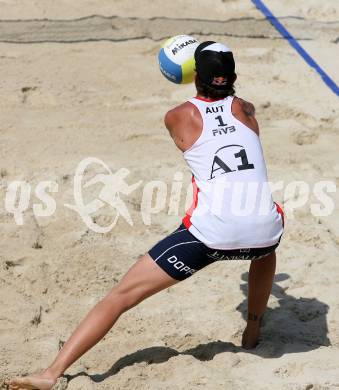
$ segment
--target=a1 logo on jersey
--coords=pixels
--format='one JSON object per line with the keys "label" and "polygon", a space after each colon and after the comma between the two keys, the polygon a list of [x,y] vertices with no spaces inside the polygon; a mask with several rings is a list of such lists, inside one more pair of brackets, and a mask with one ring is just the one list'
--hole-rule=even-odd
{"label": "a1 logo on jersey", "polygon": [[248,162],[247,154],[245,148],[241,145],[231,144],[233,145],[227,145],[222,147],[217,150],[214,156],[209,180],[211,180],[218,176],[233,172],[254,169],[254,165]]}

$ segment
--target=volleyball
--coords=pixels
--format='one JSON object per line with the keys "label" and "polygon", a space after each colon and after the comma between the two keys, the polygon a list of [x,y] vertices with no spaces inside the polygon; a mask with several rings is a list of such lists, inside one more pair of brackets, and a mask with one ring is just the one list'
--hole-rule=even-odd
{"label": "volleyball", "polygon": [[191,36],[185,35],[177,35],[165,41],[160,50],[158,56],[160,71],[168,80],[177,84],[185,84],[190,83],[194,80],[195,66],[194,53],[197,47],[200,43],[198,40]]}

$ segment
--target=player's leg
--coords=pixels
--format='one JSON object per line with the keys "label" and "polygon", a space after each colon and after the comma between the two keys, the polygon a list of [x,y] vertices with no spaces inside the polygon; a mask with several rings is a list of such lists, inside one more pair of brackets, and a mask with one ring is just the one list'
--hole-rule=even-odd
{"label": "player's leg", "polygon": [[260,320],[266,309],[271,290],[275,272],[276,264],[276,255],[274,250],[272,253],[262,259],[252,261],[250,267],[248,283],[248,319],[246,328],[243,335],[242,346],[247,349],[253,348],[257,345],[260,332]]}
{"label": "player's leg", "polygon": [[136,262],[122,279],[120,283],[110,291],[108,295],[104,298],[90,311],[86,317],[80,324],[65,344],[50,367],[40,374],[22,378],[13,378],[9,383],[11,389],[34,389],[49,390],[68,367],[83,355],[87,351],[102,339],[115,323],[121,314],[137,304],[146,298],[178,282],[170,276],[157,265],[151,257],[147,254]]}

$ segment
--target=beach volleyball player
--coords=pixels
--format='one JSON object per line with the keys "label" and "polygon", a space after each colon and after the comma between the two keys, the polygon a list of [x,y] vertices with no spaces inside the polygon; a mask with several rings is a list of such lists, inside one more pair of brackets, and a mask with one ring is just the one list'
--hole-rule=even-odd
{"label": "beach volleyball player", "polygon": [[241,182],[245,184],[242,188],[252,188],[244,192],[251,200],[256,192],[250,185],[254,182],[259,188],[267,182],[266,168],[259,137],[259,129],[253,104],[234,96],[235,66],[232,52],[224,45],[209,41],[199,45],[195,51],[197,96],[169,111],[165,117],[165,124],[176,145],[181,151],[193,175],[194,199],[192,207],[187,213],[180,227],[153,247],[150,251],[136,262],[117,285],[93,308],[67,341],[49,368],[37,375],[13,379],[8,382],[10,389],[50,389],[69,366],[103,338],[116,322],[120,315],[150,296],[187,278],[215,261],[243,259],[250,260],[247,325],[243,334],[242,342],[243,348],[254,348],[258,342],[261,318],[266,308],[275,271],[276,258],[275,251],[283,231],[283,215],[281,209],[273,201],[271,196],[266,194],[264,202],[254,202],[248,214],[231,205],[239,199],[233,195]]}

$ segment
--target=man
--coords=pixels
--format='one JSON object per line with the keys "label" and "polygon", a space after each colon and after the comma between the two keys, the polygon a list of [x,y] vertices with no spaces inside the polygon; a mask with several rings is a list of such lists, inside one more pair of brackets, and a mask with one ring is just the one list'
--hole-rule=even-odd
{"label": "man", "polygon": [[[197,75],[196,80],[197,96],[168,112],[165,117],[165,124],[176,145],[181,151],[193,175],[194,197],[193,204],[179,228],[157,244],[145,255],[136,262],[117,285],[94,307],[65,344],[50,367],[38,375],[12,379],[9,383],[10,389],[36,389],[49,390],[70,365],[103,338],[122,314],[146,298],[189,277],[197,271],[218,260],[252,259],[249,276],[248,319],[242,342],[243,348],[254,348],[258,342],[261,318],[266,308],[274,277],[276,260],[275,251],[283,231],[283,217],[281,209],[273,201],[267,189],[267,173],[259,136],[259,129],[253,105],[234,96],[233,85],[236,79],[234,58],[232,52],[222,44],[209,41],[199,45],[195,54]],[[242,208],[238,205],[247,197],[250,201],[250,207]],[[262,194],[262,201],[258,201],[259,186]],[[248,190],[254,182],[256,190]],[[239,193],[239,188],[246,189]]]}

